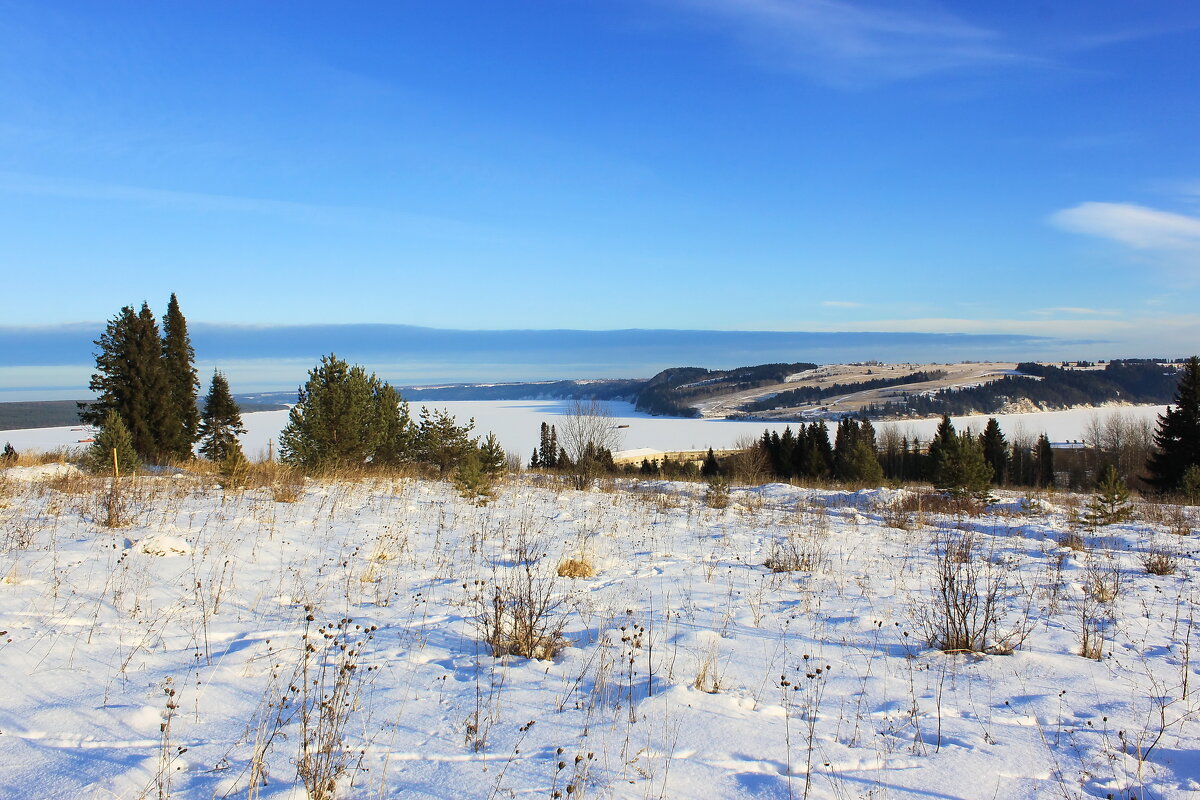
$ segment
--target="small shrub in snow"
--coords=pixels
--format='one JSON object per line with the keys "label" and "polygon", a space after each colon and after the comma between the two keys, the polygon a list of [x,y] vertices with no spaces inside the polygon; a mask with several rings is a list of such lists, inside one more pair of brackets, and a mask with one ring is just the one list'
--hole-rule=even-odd
{"label": "small shrub in snow", "polygon": [[814,572],[820,569],[826,558],[826,549],[824,543],[816,537],[801,537],[793,534],[781,539],[777,539],[772,542],[768,558],[763,564],[775,573],[799,571]]}
{"label": "small shrub in snow", "polygon": [[1141,562],[1146,572],[1153,575],[1164,576],[1174,574],[1178,567],[1178,560],[1173,551],[1163,547],[1152,547],[1142,557]]}
{"label": "small shrub in snow", "polygon": [[716,509],[723,509],[729,506],[730,498],[730,489],[728,481],[724,476],[718,474],[709,479],[707,489],[705,495],[705,502],[708,507]]}
{"label": "small shrub in snow", "polygon": [[1128,520],[1132,514],[1129,491],[1113,466],[1109,465],[1105,469],[1097,485],[1097,491],[1090,502],[1084,515],[1084,521],[1090,526],[1100,526],[1112,524]]}
{"label": "small shrub in snow", "polygon": [[925,632],[928,644],[945,652],[980,652],[992,654],[1008,654],[1021,644],[1032,629],[1030,618],[1032,608],[1010,609],[1008,604],[1019,595],[1030,596],[1008,581],[1009,567],[996,562],[990,553],[981,552],[973,533],[966,533],[958,536],[946,537],[937,542],[935,548],[932,602],[915,609],[914,616]]}

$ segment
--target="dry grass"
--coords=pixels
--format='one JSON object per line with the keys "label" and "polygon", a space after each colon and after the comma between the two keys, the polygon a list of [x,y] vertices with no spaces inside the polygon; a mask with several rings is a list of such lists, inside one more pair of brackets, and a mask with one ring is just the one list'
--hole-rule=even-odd
{"label": "dry grass", "polygon": [[1153,575],[1162,576],[1174,574],[1178,567],[1178,559],[1176,555],[1170,548],[1156,546],[1149,549],[1143,554],[1141,562],[1146,572]]}
{"label": "dry grass", "polygon": [[596,571],[594,566],[586,560],[581,558],[569,558],[560,563],[557,568],[557,575],[561,577],[574,579],[595,577]]}

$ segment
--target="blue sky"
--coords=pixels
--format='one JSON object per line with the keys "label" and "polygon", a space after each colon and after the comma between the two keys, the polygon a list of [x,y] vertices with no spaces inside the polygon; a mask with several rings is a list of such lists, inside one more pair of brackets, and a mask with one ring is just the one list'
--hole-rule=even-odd
{"label": "blue sky", "polygon": [[1103,342],[1111,355],[1188,355],[1200,346],[1200,4],[1157,0],[973,4],[776,0],[524,0],[520,2],[0,2],[0,260],[5,296],[0,324],[13,327],[105,320],[122,305],[147,300],[160,312],[175,290],[190,321],[244,324],[388,323],[449,328],[699,328],[728,330],[1004,333]]}

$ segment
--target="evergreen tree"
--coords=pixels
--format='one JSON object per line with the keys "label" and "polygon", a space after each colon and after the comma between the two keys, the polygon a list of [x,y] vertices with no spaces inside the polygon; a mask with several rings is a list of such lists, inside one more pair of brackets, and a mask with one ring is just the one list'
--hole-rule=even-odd
{"label": "evergreen tree", "polygon": [[178,460],[191,457],[193,444],[199,439],[200,416],[197,405],[197,396],[199,381],[194,365],[195,354],[188,335],[186,320],[180,311],[176,295],[171,293],[167,312],[163,319],[162,360],[169,391],[168,396],[178,424],[162,432],[163,449]]}
{"label": "evergreen tree", "polygon": [[490,431],[478,448],[480,466],[484,473],[491,475],[503,474],[507,465],[507,456],[497,437]]}
{"label": "evergreen tree", "polygon": [[535,446],[531,455],[529,466],[530,469],[539,469],[541,465],[538,448]]}
{"label": "evergreen tree", "polygon": [[818,479],[826,478],[831,474],[833,467],[833,448],[830,441],[828,428],[824,420],[809,424],[808,433],[810,452],[811,476]]}
{"label": "evergreen tree", "polygon": [[298,403],[291,409],[288,422],[279,438],[281,459],[287,463],[307,468],[330,466],[360,465],[373,458],[383,443],[385,434],[395,429],[395,418],[399,417],[398,396],[391,387],[357,365],[352,366],[332,355],[322,357],[320,364],[309,372],[309,380],[299,390]]}
{"label": "evergreen tree", "polygon": [[0,466],[7,466],[16,465],[18,458],[18,454],[17,452],[10,442],[6,442],[3,452],[0,455]]}
{"label": "evergreen tree", "polygon": [[1036,448],[1035,460],[1036,464],[1036,477],[1035,482],[1037,486],[1043,488],[1055,486],[1053,449],[1047,435],[1043,433],[1039,437]]}
{"label": "evergreen tree", "polygon": [[845,418],[839,422],[834,447],[834,475],[843,482],[877,485],[883,483],[883,471],[878,459],[873,426],[868,422]]}
{"label": "evergreen tree", "polygon": [[987,495],[992,475],[992,469],[985,459],[980,441],[968,431],[956,433],[948,416],[944,416],[930,447],[930,465],[932,481],[936,488],[956,494]]}
{"label": "evergreen tree", "polygon": [[106,330],[95,343],[99,349],[96,355],[96,371],[92,376],[88,387],[99,395],[95,401],[80,405],[80,419],[91,425],[102,425],[110,409],[117,412],[132,437],[134,448],[142,459],[156,463],[178,455],[174,444],[179,424],[179,416],[173,404],[162,356],[162,345],[156,318],[144,302],[139,313],[130,306],[124,307],[107,325]]}
{"label": "evergreen tree", "polygon": [[405,463],[412,459],[416,445],[416,428],[410,417],[408,404],[390,384],[381,382],[375,392],[375,397],[378,443],[371,458],[372,464],[394,466]]}
{"label": "evergreen tree", "polygon": [[198,430],[201,442],[200,451],[205,458],[219,462],[224,461],[232,452],[243,453],[237,436],[246,433],[237,403],[233,399],[227,379],[219,371],[214,371]]}
{"label": "evergreen tree", "polygon": [[116,454],[117,467],[121,475],[132,473],[141,463],[134,446],[131,434],[119,414],[110,408],[106,413],[92,444],[85,453],[84,464],[90,471],[100,474],[112,474],[114,465],[114,450]]}
{"label": "evergreen tree", "polygon": [[1193,356],[1185,363],[1174,398],[1173,407],[1169,406],[1159,418],[1154,438],[1155,449],[1147,463],[1150,483],[1160,491],[1166,492],[1178,490],[1189,467],[1200,466],[1200,357]]}
{"label": "evergreen tree", "polygon": [[992,469],[992,481],[998,485],[1008,483],[1009,460],[1008,455],[1008,445],[995,417],[989,419],[980,438],[980,442],[985,459]]}
{"label": "evergreen tree", "polygon": [[713,449],[710,447],[707,452],[705,459],[700,469],[701,477],[710,478],[718,476],[723,472],[715,456]]}
{"label": "evergreen tree", "polygon": [[474,418],[464,426],[458,425],[456,419],[446,411],[440,409],[432,411],[427,407],[422,407],[416,437],[416,451],[418,459],[424,463],[437,467],[439,474],[445,476],[458,466],[468,453],[476,452],[475,443],[470,435],[474,425]]}
{"label": "evergreen tree", "polygon": [[1088,525],[1106,525],[1127,520],[1132,513],[1132,509],[1129,503],[1129,492],[1114,466],[1110,464],[1106,466],[1097,485],[1097,490],[1089,504],[1085,519]]}
{"label": "evergreen tree", "polygon": [[541,425],[538,451],[539,455],[539,466],[546,469],[553,469],[564,465],[559,458],[560,447],[558,443],[556,430],[554,426],[542,421]]}
{"label": "evergreen tree", "polygon": [[938,479],[938,465],[945,461],[944,451],[956,449],[958,440],[957,433],[948,414],[944,414],[937,428],[928,448],[928,478],[937,485]]}

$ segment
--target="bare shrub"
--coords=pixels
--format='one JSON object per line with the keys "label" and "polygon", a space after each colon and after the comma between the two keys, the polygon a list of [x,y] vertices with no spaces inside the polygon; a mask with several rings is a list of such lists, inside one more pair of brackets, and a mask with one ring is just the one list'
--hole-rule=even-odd
{"label": "bare shrub", "polygon": [[569,558],[560,563],[557,568],[557,576],[573,579],[593,577],[596,573],[595,569],[591,563],[582,558]]}
{"label": "bare shrub", "polygon": [[775,573],[791,572],[796,571],[815,572],[822,568],[827,558],[826,546],[824,540],[816,535],[802,536],[793,531],[788,536],[772,541],[768,557],[764,565]]}
{"label": "bare shrub", "polygon": [[761,447],[758,437],[742,437],[735,442],[733,447],[738,451],[725,459],[724,466],[737,481],[745,485],[760,485],[770,476],[770,462],[768,457]]}
{"label": "bare shrub", "polygon": [[1146,572],[1153,575],[1164,576],[1174,574],[1178,567],[1178,558],[1172,549],[1160,546],[1150,547],[1142,556],[1141,563]]}
{"label": "bare shrub", "polygon": [[1115,564],[1104,566],[1093,560],[1088,565],[1086,570],[1084,587],[1087,594],[1098,602],[1103,603],[1111,603],[1119,594],[1121,586],[1121,575],[1119,567]]}
{"label": "bare shrub", "polygon": [[904,492],[889,505],[889,513],[913,515],[919,518],[926,514],[943,514],[953,516],[976,516],[983,513],[986,506],[982,501],[969,495],[960,495],[926,491],[924,492]]}
{"label": "bare shrub", "polygon": [[992,654],[1009,654],[1022,643],[1032,628],[1030,600],[1031,593],[1025,593],[1028,605],[1014,614],[1008,610],[1009,601],[1017,595],[1020,588],[1008,582],[1009,568],[995,561],[991,552],[983,552],[972,533],[940,537],[935,543],[932,603],[914,609],[914,617],[925,633],[928,644],[945,652],[980,652]]}
{"label": "bare shrub", "polygon": [[504,579],[496,582],[493,586],[490,604],[483,607],[477,619],[482,636],[491,649],[493,658],[511,654],[525,658],[552,659],[566,643],[562,635],[566,619],[558,612],[561,601],[555,594],[555,578],[541,573],[537,564],[543,553],[521,533],[514,549],[515,566]]}
{"label": "bare shrub", "polygon": [[1087,552],[1087,543],[1085,538],[1076,530],[1071,530],[1064,534],[1059,539],[1059,544],[1073,551],[1080,552]]}

